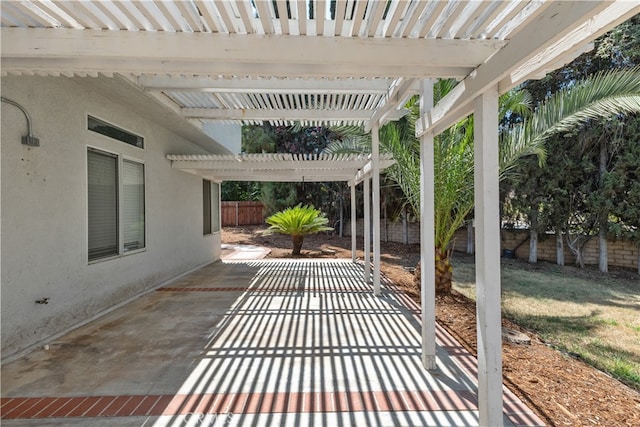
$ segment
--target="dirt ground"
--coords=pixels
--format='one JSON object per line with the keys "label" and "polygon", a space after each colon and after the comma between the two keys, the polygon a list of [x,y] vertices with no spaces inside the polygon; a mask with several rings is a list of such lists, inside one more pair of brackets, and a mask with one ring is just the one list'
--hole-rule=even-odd
{"label": "dirt ground", "polygon": [[[548,346],[536,335],[503,319],[503,326],[523,332],[531,338],[531,345],[513,344],[506,341],[503,345],[503,376],[505,384],[550,426],[640,426],[640,394],[613,378],[573,357],[562,353]],[[475,303],[459,294],[436,299],[436,317],[439,324],[444,327],[475,355],[476,351],[476,332]],[[419,261],[419,245],[409,245],[381,242],[382,271],[388,278],[401,287],[413,298],[419,302],[419,295],[413,281],[412,269]],[[271,249],[270,257],[278,258],[291,257],[291,241],[289,236],[279,235],[264,236],[259,233],[264,227],[248,227],[224,228],[221,235],[223,243],[249,244],[264,246]],[[324,234],[306,236],[301,256],[308,258],[351,258],[351,239]],[[357,257],[363,258],[362,250],[358,250]],[[358,241],[358,247],[362,248],[362,242]]]}

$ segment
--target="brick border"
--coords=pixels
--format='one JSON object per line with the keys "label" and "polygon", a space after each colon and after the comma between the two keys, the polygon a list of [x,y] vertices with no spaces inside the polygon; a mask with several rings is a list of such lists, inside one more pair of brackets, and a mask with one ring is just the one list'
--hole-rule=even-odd
{"label": "brick border", "polygon": [[2,412],[0,419],[19,419],[123,417],[227,413],[262,414],[293,412],[298,413],[320,413],[378,411],[477,411],[477,395],[468,391],[457,391],[393,390],[395,391],[291,392],[244,393],[212,393],[168,395],[130,395],[74,397],[28,397],[2,398]]}

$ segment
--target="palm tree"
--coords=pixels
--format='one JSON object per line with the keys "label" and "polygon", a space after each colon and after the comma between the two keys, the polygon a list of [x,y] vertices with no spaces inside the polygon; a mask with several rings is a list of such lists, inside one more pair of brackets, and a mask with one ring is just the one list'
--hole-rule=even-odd
{"label": "palm tree", "polygon": [[[544,141],[550,136],[560,132],[565,132],[591,119],[632,112],[640,111],[640,68],[602,73],[556,93],[530,114],[531,99],[525,91],[514,90],[501,96],[499,102],[500,122],[508,116],[518,115],[524,119],[502,127],[500,137],[500,180],[511,173],[517,160],[525,156],[536,155],[542,165],[545,159]],[[450,243],[455,233],[471,215],[474,206],[473,191],[473,116],[464,119],[434,138],[435,220],[436,288],[438,292],[449,292],[451,287]],[[380,129],[380,150],[393,153],[396,164],[388,170],[389,176],[398,183],[416,213],[420,211],[420,183],[419,142],[415,135],[414,127],[419,115],[417,98],[412,98],[408,104],[409,114],[399,121],[390,123]],[[370,139],[352,129],[341,131],[352,136],[327,148],[329,152],[370,151]],[[446,80],[437,82],[434,88],[434,97],[436,102],[447,94],[454,86],[453,82]]]}
{"label": "palm tree", "polygon": [[334,229],[327,226],[328,220],[325,214],[311,206],[307,205],[304,206],[298,205],[294,207],[285,209],[272,215],[265,220],[271,226],[263,233],[266,234],[278,233],[291,235],[293,246],[292,255],[296,256],[300,255],[305,235],[317,233],[323,231],[330,231]]}

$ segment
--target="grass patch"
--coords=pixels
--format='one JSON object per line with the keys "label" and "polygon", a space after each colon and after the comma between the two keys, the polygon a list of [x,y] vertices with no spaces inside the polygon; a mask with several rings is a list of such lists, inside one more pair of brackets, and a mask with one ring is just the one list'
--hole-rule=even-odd
{"label": "grass patch", "polygon": [[[640,281],[636,278],[612,278],[594,271],[592,275],[569,267],[564,268],[550,264],[532,266],[520,261],[503,261],[501,278],[502,286],[502,304],[503,316],[538,334],[548,343],[562,350],[578,356],[587,362],[619,379],[640,391]],[[475,270],[471,258],[454,259],[454,289],[475,300]]]}

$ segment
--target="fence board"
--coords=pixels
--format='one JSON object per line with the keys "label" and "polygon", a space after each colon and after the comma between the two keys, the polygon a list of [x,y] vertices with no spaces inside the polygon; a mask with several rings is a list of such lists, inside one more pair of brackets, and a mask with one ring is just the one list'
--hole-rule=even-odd
{"label": "fence board", "polygon": [[260,202],[253,202],[243,201],[239,202],[233,201],[223,201],[221,204],[222,226],[259,225],[264,224],[263,211],[263,204]]}

